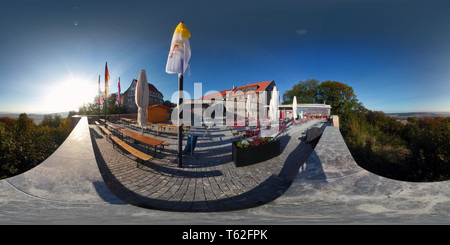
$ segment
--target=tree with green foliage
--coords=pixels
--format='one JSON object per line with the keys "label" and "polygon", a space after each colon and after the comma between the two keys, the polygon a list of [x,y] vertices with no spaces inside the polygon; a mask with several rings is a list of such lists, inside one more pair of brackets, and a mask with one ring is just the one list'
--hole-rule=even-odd
{"label": "tree with green foliage", "polygon": [[[98,96],[95,96],[93,103],[90,103],[84,104],[77,109],[79,109],[78,114],[83,115],[98,115],[99,113],[99,107],[100,109],[100,115],[104,115],[105,113],[105,103],[101,104],[103,105],[98,105]],[[106,114],[118,114],[119,112],[119,106],[117,102],[118,97],[118,93],[112,93],[108,95],[108,97],[106,105]],[[126,108],[122,106],[120,108],[120,113],[122,114],[126,114],[127,112]]]}
{"label": "tree with green foliage", "polygon": [[296,95],[298,103],[323,103],[331,105],[331,114],[339,116],[341,121],[350,120],[351,117],[355,117],[355,111],[363,108],[361,103],[359,103],[354,92],[352,87],[346,84],[339,82],[327,80],[328,81],[321,82],[315,79],[309,79],[306,81],[301,81],[293,86],[292,90],[288,90],[283,93],[283,101],[288,104],[292,103],[294,95],[295,97]]}
{"label": "tree with green foliage", "polygon": [[341,117],[346,114],[348,114],[357,109],[358,105],[358,101],[352,87],[346,84],[340,82],[332,81],[327,80],[319,84],[317,88],[316,103],[323,103],[331,105],[331,114],[339,115]]}
{"label": "tree with green foliage", "polygon": [[410,167],[412,172],[411,177],[425,181],[448,180],[450,177],[450,118],[435,117],[433,119],[426,117],[406,125],[404,135],[409,145],[411,152],[409,156]]}
{"label": "tree with green foliage", "polygon": [[309,79],[305,81],[300,81],[296,84],[294,85],[292,89],[284,92],[282,97],[285,104],[292,104],[293,102],[293,97],[296,96],[297,98],[297,103],[315,103],[316,101],[316,97],[318,93],[317,89],[318,87],[319,81],[315,79]]}
{"label": "tree with green foliage", "polygon": [[376,174],[389,178],[407,181],[418,181],[422,182],[448,180],[450,179],[450,118],[437,117],[433,119],[429,118],[417,119],[412,117],[408,118],[408,123],[404,125],[395,119],[386,115],[380,111],[375,111],[367,110],[363,116],[357,112],[357,117],[340,125],[340,128],[345,141],[351,153],[358,165]]}

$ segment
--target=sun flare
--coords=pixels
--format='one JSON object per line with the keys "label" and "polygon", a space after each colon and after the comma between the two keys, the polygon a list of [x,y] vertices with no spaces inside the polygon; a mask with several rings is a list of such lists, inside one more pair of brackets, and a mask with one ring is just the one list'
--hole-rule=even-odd
{"label": "sun flare", "polygon": [[47,100],[47,107],[49,111],[53,111],[58,112],[74,110],[77,111],[79,107],[86,103],[86,104],[93,101],[98,92],[98,86],[95,82],[91,81],[82,80],[76,79],[71,79],[60,83],[56,83],[52,85],[49,89]]}

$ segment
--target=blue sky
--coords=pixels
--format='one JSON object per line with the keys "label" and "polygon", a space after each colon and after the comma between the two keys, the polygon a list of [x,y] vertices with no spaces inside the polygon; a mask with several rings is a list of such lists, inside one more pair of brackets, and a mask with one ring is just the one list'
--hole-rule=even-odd
{"label": "blue sky", "polygon": [[173,33],[179,22],[183,21],[191,33],[190,43],[192,50],[190,65],[190,76],[184,78],[184,89],[193,96],[195,83],[202,83],[203,94],[212,90],[218,91],[251,83],[274,80],[281,94],[300,81],[311,79],[339,81],[353,87],[358,99],[367,109],[388,112],[450,111],[450,1],[431,0],[344,0],[210,1],[162,1],[110,0],[106,1],[17,0],[0,2],[0,111],[21,112],[56,112],[74,110],[84,103],[92,102],[97,92],[98,76],[101,75],[102,91],[104,84],[104,66],[107,61],[110,74],[110,92],[116,92],[119,76],[123,92],[142,69],[147,70],[147,79],[163,93],[165,100],[170,100],[178,85],[177,75],[165,73],[165,67]]}

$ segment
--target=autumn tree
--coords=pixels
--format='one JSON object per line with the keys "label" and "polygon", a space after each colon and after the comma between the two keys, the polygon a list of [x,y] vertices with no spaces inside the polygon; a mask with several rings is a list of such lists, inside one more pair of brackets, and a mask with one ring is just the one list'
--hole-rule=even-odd
{"label": "autumn tree", "polygon": [[318,85],[317,90],[316,103],[323,103],[331,105],[331,113],[341,116],[352,111],[356,110],[359,104],[355,94],[352,87],[340,82],[326,80]]}
{"label": "autumn tree", "polygon": [[71,129],[70,118],[61,118],[58,114],[54,117],[49,115],[45,116],[43,122],[37,126],[25,113],[21,113],[17,119],[13,119],[6,117],[0,118],[0,179],[12,176],[18,174],[31,168],[42,162],[56,150],[64,141],[70,133]]}

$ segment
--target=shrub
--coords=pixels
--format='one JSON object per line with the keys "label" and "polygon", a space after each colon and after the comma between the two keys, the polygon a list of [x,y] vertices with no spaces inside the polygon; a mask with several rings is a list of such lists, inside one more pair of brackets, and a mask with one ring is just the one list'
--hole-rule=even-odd
{"label": "shrub", "polygon": [[0,179],[13,176],[19,174],[32,168],[40,163],[50,156],[64,141],[70,133],[70,118],[62,119],[58,119],[60,124],[54,124],[53,118],[46,121],[52,126],[40,125],[35,126],[33,119],[28,118],[24,112],[17,120],[5,117],[0,118]]}

